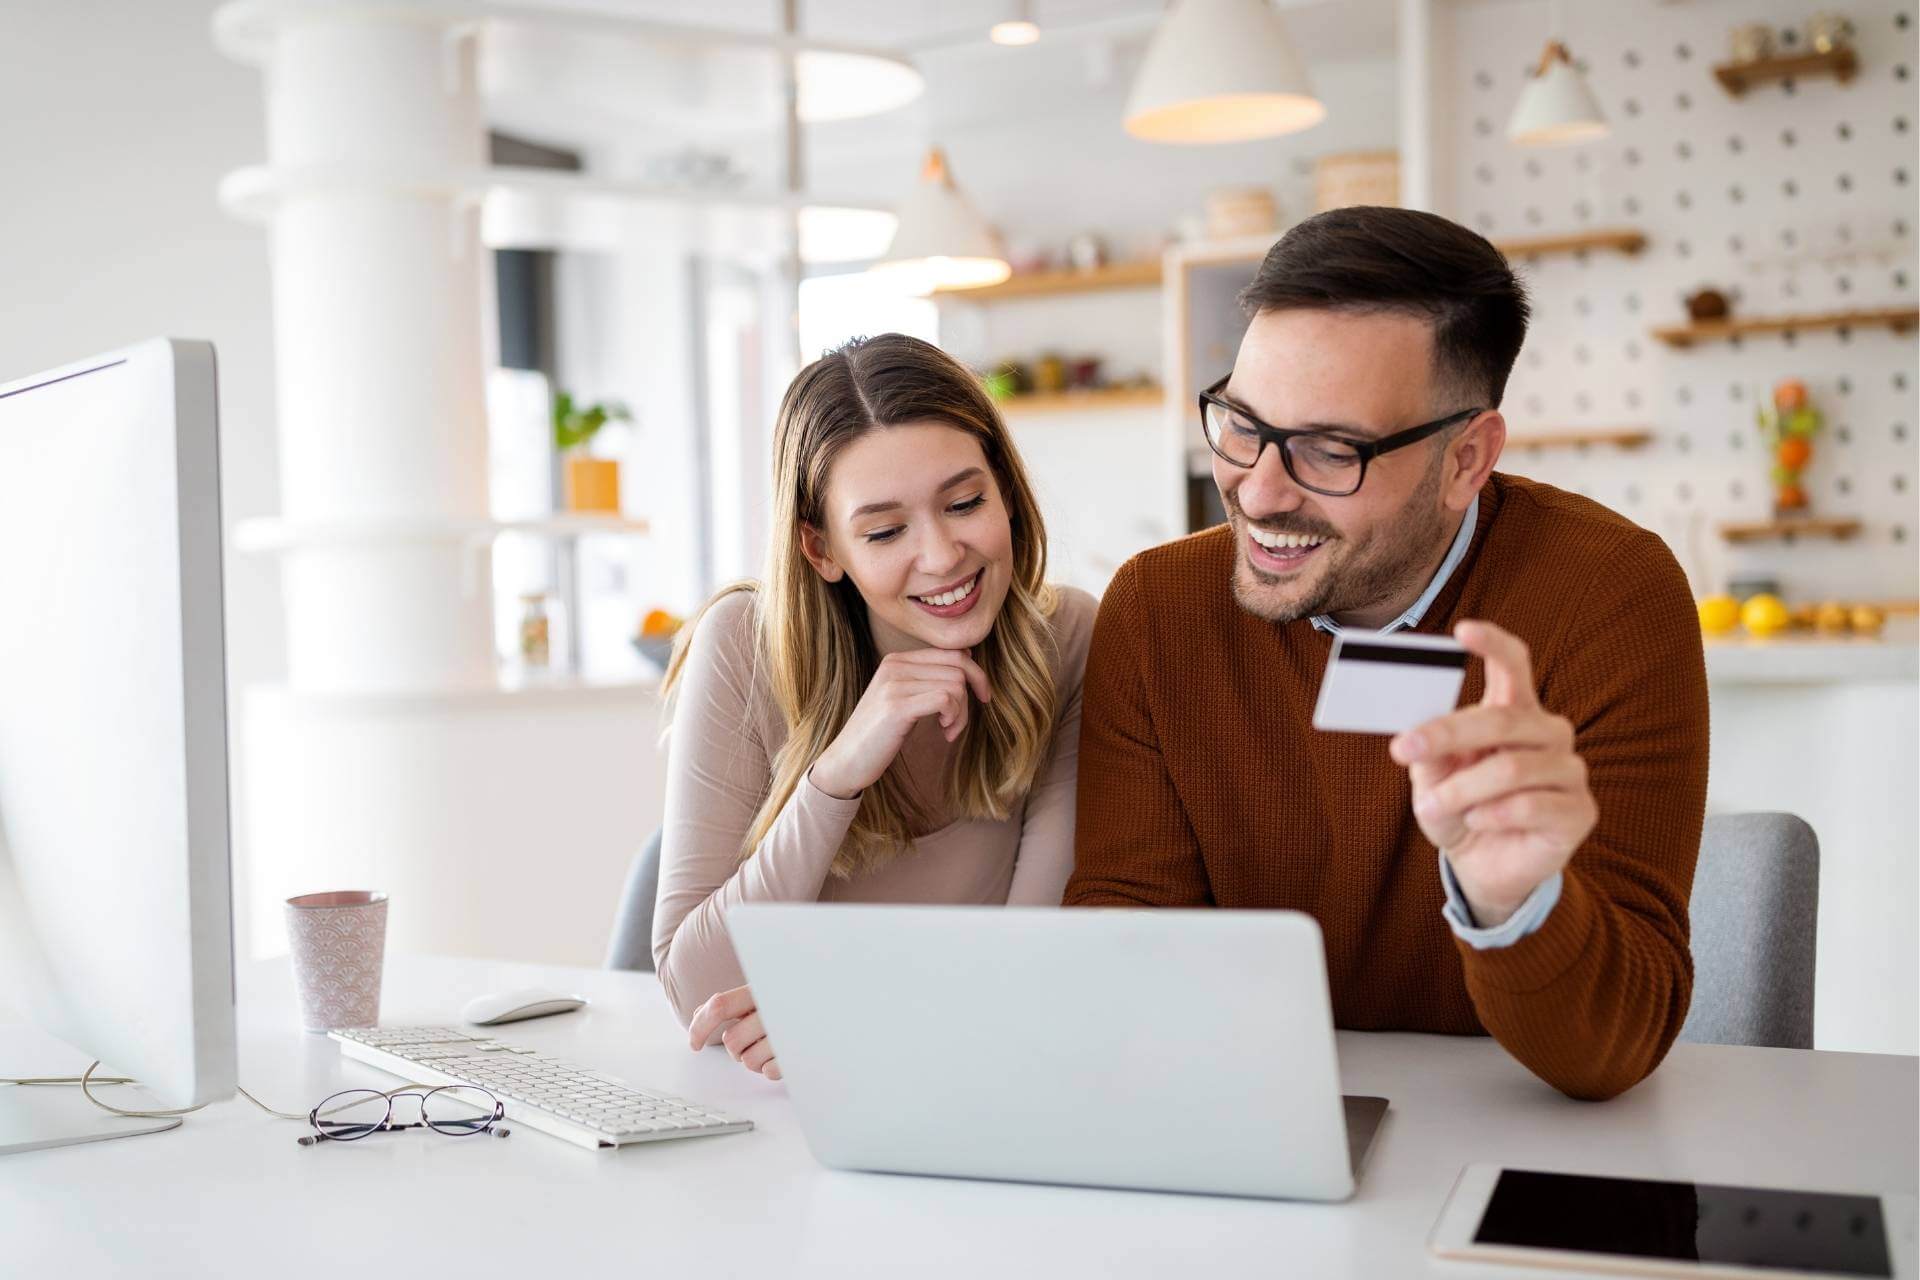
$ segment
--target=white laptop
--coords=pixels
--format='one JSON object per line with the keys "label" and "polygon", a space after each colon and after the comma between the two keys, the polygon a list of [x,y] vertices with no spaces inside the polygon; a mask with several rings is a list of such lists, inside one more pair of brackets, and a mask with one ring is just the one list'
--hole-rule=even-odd
{"label": "white laptop", "polygon": [[810,1148],[823,1165],[845,1169],[1314,1200],[1346,1199],[1387,1102],[1341,1098],[1320,929],[1307,914],[1268,912],[747,904],[730,911],[728,923]]}

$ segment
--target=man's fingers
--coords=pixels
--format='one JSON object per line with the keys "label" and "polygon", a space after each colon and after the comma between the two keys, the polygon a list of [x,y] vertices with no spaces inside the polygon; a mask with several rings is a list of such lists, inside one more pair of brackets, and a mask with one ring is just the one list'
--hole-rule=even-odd
{"label": "man's fingers", "polygon": [[1491,754],[1490,749],[1451,755],[1442,755],[1410,765],[1409,772],[1415,797],[1423,795],[1452,774],[1470,767]]}
{"label": "man's fingers", "polygon": [[1467,621],[1457,624],[1452,634],[1468,651],[1482,658],[1485,670],[1485,689],[1483,701],[1497,705],[1538,706],[1538,699],[1534,685],[1528,647],[1518,637],[1494,624],[1482,621]]}
{"label": "man's fingers", "polygon": [[749,986],[742,986],[717,993],[700,1006],[689,1025],[689,1042],[692,1049],[699,1050],[711,1043],[715,1032],[723,1025],[754,1011],[755,1005]]}
{"label": "man's fingers", "polygon": [[1439,762],[1453,756],[1507,747],[1573,750],[1575,738],[1573,727],[1567,718],[1546,713],[1536,705],[1520,706],[1482,702],[1454,711],[1393,738],[1388,745],[1391,758],[1404,765]]}
{"label": "man's fingers", "polygon": [[1415,799],[1415,812],[1425,820],[1460,814],[1512,793],[1537,789],[1576,791],[1585,787],[1586,767],[1578,756],[1525,751],[1500,751],[1448,777]]}
{"label": "man's fingers", "polygon": [[1557,789],[1534,789],[1507,794],[1495,800],[1469,808],[1462,816],[1464,827],[1473,832],[1499,832],[1573,831],[1591,824],[1597,814],[1591,796],[1584,793]]}

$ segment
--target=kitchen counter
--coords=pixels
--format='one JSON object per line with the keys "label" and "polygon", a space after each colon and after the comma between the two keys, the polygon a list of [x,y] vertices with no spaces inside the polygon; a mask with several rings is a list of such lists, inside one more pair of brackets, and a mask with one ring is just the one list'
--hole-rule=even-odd
{"label": "kitchen counter", "polygon": [[1806,819],[1820,839],[1820,869],[1815,987],[1815,1046],[1821,1048],[1912,1054],[1920,1049],[1920,970],[1912,943],[1920,923],[1915,907],[1920,845],[1914,818],[1913,783],[1920,773],[1915,724],[1920,722],[1920,620],[1897,615],[1876,638],[1799,632],[1759,641],[1743,636],[1707,640],[1706,653],[1711,710],[1709,812],[1784,810]]}
{"label": "kitchen counter", "polygon": [[1920,680],[1920,618],[1896,617],[1876,636],[1828,635],[1811,632],[1794,632],[1759,640],[1738,632],[1726,637],[1707,637],[1705,644],[1707,670],[1711,684],[1872,683]]}

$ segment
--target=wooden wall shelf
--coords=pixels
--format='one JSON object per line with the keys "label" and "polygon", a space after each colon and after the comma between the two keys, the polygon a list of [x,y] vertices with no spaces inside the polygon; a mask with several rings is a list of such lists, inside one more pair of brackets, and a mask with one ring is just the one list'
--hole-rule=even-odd
{"label": "wooden wall shelf", "polygon": [[1062,270],[1016,275],[997,285],[963,289],[936,289],[934,297],[979,302],[1064,295],[1105,290],[1158,287],[1162,278],[1161,264],[1157,259],[1111,265],[1090,270]]}
{"label": "wooden wall shelf", "polygon": [[1625,449],[1635,449],[1650,443],[1654,437],[1652,429],[1644,427],[1533,431],[1509,434],[1506,443],[1507,448],[1535,449],[1552,448],[1582,448],[1600,445],[1610,445]]}
{"label": "wooden wall shelf", "polygon": [[1647,236],[1642,232],[1630,229],[1613,229],[1554,236],[1493,240],[1494,246],[1507,258],[1532,257],[1553,254],[1597,250],[1611,250],[1630,255],[1639,253],[1647,245]]}
{"label": "wooden wall shelf", "polygon": [[1819,537],[1842,541],[1852,538],[1862,529],[1861,521],[1850,518],[1831,518],[1801,517],[1746,523],[1728,523],[1720,526],[1720,534],[1727,542],[1742,543],[1776,540],[1789,540],[1800,537]]}
{"label": "wooden wall shelf", "polygon": [[1760,317],[1739,317],[1654,328],[1651,335],[1670,346],[1685,348],[1697,342],[1726,339],[1747,334],[1778,333],[1803,330],[1884,327],[1898,333],[1910,331],[1920,322],[1920,309],[1907,307]]}
{"label": "wooden wall shelf", "polygon": [[1164,389],[1157,386],[1083,390],[1054,393],[1031,393],[1018,395],[997,402],[1003,412],[1013,413],[1058,412],[1096,412],[1106,410],[1161,406],[1165,399]]}
{"label": "wooden wall shelf", "polygon": [[1849,81],[1857,70],[1858,64],[1854,49],[1842,48],[1826,53],[1813,53],[1775,57],[1744,63],[1727,63],[1714,66],[1714,76],[1731,96],[1739,97],[1755,84],[1779,79],[1821,76],[1831,76],[1841,83]]}

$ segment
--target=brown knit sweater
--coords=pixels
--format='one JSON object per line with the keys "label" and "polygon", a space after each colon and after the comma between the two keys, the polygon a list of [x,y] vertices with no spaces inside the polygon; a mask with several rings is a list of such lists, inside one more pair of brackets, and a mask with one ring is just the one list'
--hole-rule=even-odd
{"label": "brown knit sweater", "polygon": [[[1538,931],[1505,948],[1477,951],[1454,937],[1445,921],[1436,852],[1412,817],[1409,774],[1387,756],[1387,737],[1314,731],[1309,722],[1331,641],[1305,621],[1270,624],[1242,610],[1231,595],[1232,533],[1224,525],[1145,552],[1121,567],[1102,602],[1085,674],[1075,869],[1066,904],[1292,908],[1313,914],[1323,930],[1335,1023],[1344,1028],[1492,1035],[1536,1075],[1575,1098],[1608,1098],[1636,1084],[1660,1062],[1685,1019],[1692,984],[1688,905],[1704,812],[1708,757],[1708,705],[1701,638],[1687,582],[1662,540],[1602,506],[1552,487],[1496,473],[1484,489],[1471,546],[1416,630],[1444,634],[1460,619],[1491,620],[1528,644],[1542,706],[1572,720],[1599,812],[1598,826],[1566,867],[1561,898]],[[1461,705],[1482,697],[1479,661],[1470,662]]]}

